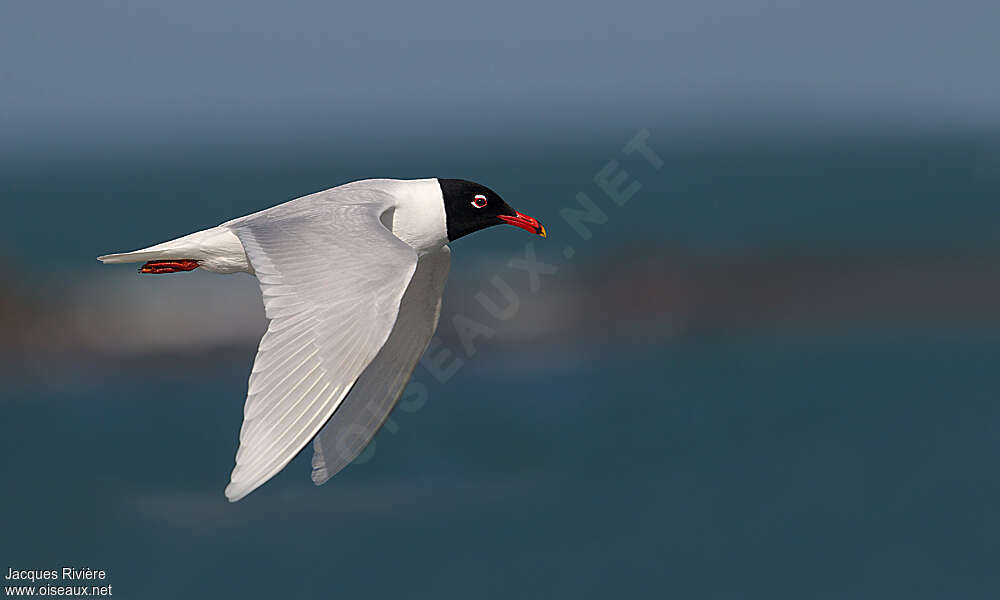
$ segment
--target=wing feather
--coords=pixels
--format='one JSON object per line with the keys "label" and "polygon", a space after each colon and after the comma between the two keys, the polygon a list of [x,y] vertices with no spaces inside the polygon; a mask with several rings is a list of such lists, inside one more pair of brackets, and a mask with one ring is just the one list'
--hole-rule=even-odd
{"label": "wing feather", "polygon": [[418,262],[416,252],[386,229],[378,219],[388,200],[376,198],[354,203],[308,204],[308,211],[262,212],[226,224],[241,241],[260,284],[268,326],[259,346],[249,382],[236,464],[225,496],[232,502],[239,500],[275,475],[309,442],[326,423],[386,341],[395,323],[401,300]]}
{"label": "wing feather", "polygon": [[356,458],[367,445],[384,423],[404,389],[420,357],[425,350],[437,325],[442,294],[450,264],[450,250],[445,245],[440,251],[423,255],[401,301],[397,319],[390,335],[376,357],[366,368],[342,404],[314,440],[314,447],[312,479],[319,486]]}

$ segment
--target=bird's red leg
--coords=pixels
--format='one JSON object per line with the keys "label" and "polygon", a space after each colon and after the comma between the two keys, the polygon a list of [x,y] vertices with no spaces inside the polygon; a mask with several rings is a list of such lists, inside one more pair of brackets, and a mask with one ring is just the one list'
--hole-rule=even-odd
{"label": "bird's red leg", "polygon": [[140,273],[156,274],[171,273],[185,271],[190,271],[199,267],[198,261],[185,259],[173,260],[151,261],[145,263],[139,270]]}

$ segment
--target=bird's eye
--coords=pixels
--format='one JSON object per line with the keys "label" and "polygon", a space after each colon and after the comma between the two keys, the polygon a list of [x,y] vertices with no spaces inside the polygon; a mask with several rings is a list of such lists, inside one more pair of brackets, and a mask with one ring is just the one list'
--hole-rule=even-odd
{"label": "bird's eye", "polygon": [[487,204],[487,198],[481,194],[476,194],[473,200],[470,204],[476,208],[484,208]]}

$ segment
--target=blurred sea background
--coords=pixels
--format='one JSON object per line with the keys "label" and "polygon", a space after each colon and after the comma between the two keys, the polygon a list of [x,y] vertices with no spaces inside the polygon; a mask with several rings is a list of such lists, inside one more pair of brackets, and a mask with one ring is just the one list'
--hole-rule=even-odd
{"label": "blurred sea background", "polygon": [[[5,216],[0,248],[0,466],[0,567],[17,569],[104,568],[117,596],[147,599],[194,597],[604,598],[618,596],[693,598],[995,598],[1000,592],[1000,441],[1000,281],[997,277],[1000,167],[999,7],[994,3],[714,1],[670,3],[338,5],[175,1],[7,4],[0,8],[0,180]],[[265,319],[255,281],[247,275],[138,276],[133,266],[101,266],[94,256],[144,247],[315,191],[364,177],[463,177],[485,183],[549,229],[545,240],[498,227],[457,242],[434,353],[450,373],[419,365],[402,401],[363,458],[318,489],[309,482],[310,447],[264,487],[232,506],[223,495],[236,449],[247,377]],[[620,207],[596,183],[611,163],[642,188]],[[584,231],[569,223],[582,192],[605,214]],[[660,169],[623,147],[638,134],[664,163]],[[484,308],[478,293],[512,309],[499,319]],[[494,281],[498,276],[517,299],[511,306]]]}

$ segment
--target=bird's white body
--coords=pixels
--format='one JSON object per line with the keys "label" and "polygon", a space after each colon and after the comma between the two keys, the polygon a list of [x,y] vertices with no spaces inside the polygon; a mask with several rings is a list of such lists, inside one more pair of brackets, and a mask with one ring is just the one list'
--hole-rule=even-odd
{"label": "bird's white body", "polygon": [[[327,197],[347,194],[359,188],[383,191],[398,199],[398,203],[380,216],[382,222],[395,236],[408,244],[420,255],[439,249],[447,243],[446,219],[441,191],[436,179],[405,180],[375,179],[350,183],[291,201],[303,204],[322,200]],[[229,225],[249,217],[243,217],[214,227],[133,252],[101,256],[100,260],[106,263],[122,263],[183,258],[199,261],[199,267],[211,272],[222,274],[245,272],[253,274],[253,269],[248,260],[242,243]],[[285,205],[280,205],[254,214],[261,215]]]}
{"label": "bird's white body", "polygon": [[248,272],[259,279],[269,326],[261,341],[250,378],[236,464],[226,496],[236,502],[282,469],[309,441],[314,440],[313,479],[318,486],[344,467],[362,451],[389,414],[437,326],[441,297],[450,262],[445,208],[438,179],[408,180],[377,179],[354,182],[297,199],[186,236],[137,251],[98,257],[104,262],[197,261],[197,267],[216,273]]}
{"label": "bird's white body", "polygon": [[436,179],[424,179],[400,182],[396,180],[377,180],[383,183],[391,193],[401,199],[395,209],[383,215],[383,224],[387,226],[395,236],[407,243],[421,256],[429,252],[437,251],[448,242],[445,210],[441,189]]}

